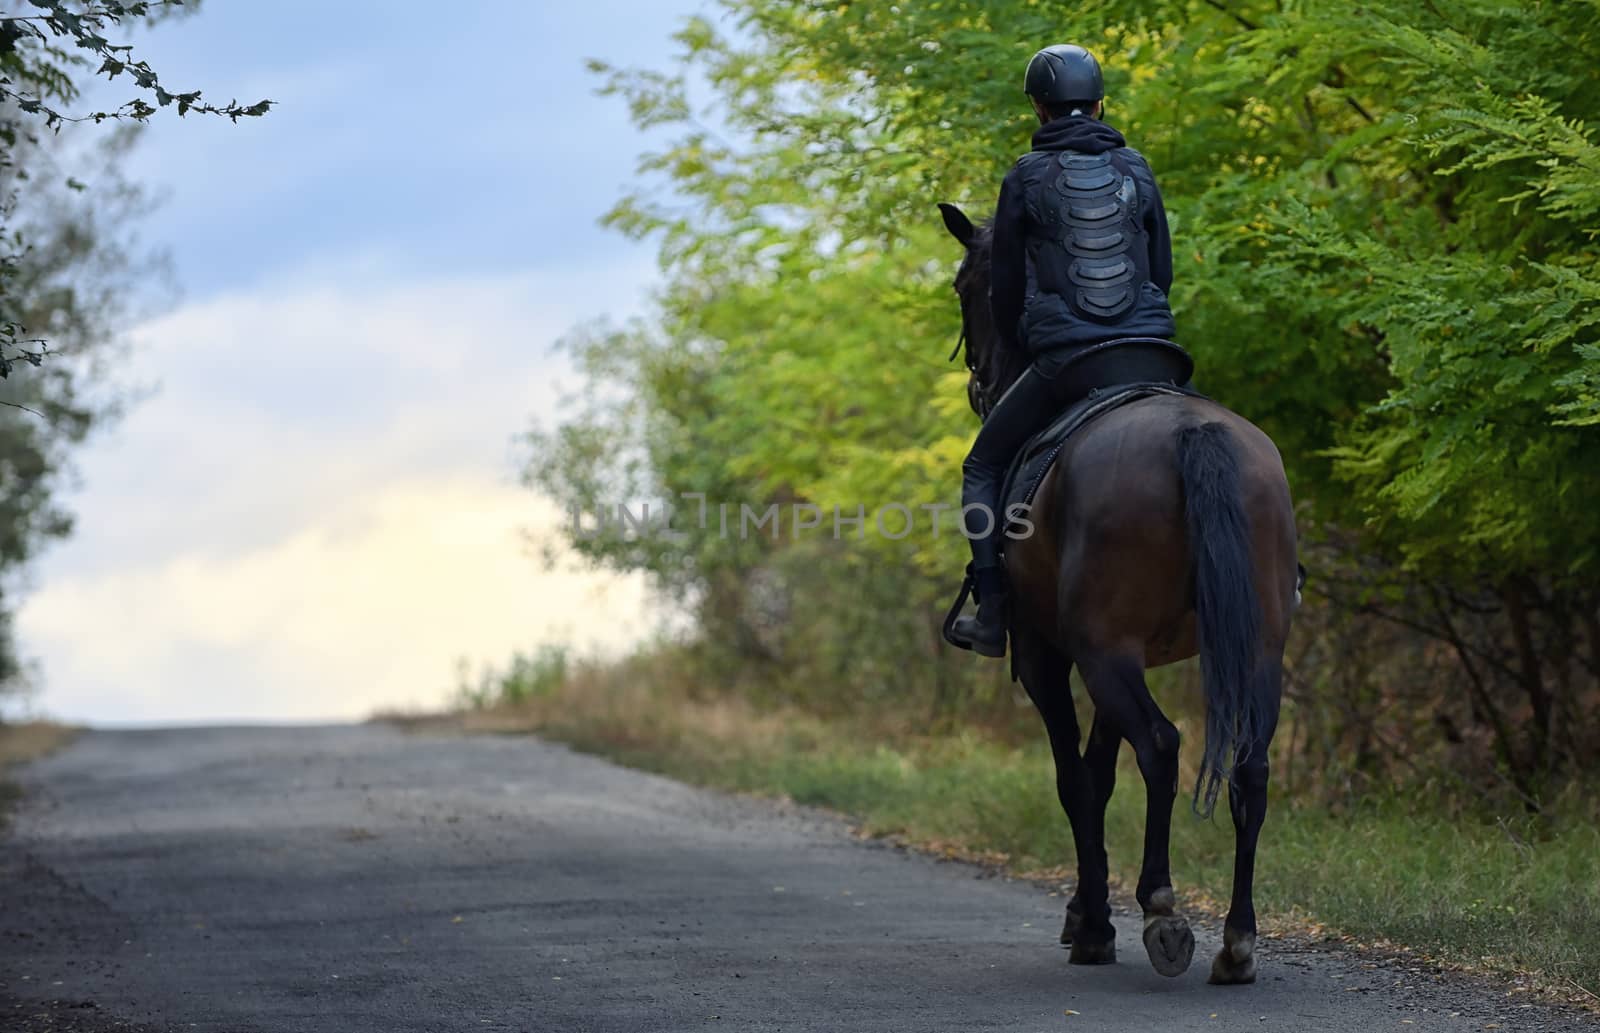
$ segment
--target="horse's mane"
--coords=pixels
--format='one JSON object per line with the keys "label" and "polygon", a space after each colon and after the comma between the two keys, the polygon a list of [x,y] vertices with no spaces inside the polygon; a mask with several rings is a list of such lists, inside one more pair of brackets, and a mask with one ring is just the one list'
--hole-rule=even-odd
{"label": "horse's mane", "polygon": [[1029,357],[1018,349],[1009,346],[997,331],[987,304],[987,298],[992,281],[993,220],[985,220],[975,224],[966,259],[958,271],[955,286],[964,299],[975,293],[983,301],[977,318],[965,317],[963,331],[966,336],[967,364],[982,384],[988,403],[991,407],[1029,365]]}

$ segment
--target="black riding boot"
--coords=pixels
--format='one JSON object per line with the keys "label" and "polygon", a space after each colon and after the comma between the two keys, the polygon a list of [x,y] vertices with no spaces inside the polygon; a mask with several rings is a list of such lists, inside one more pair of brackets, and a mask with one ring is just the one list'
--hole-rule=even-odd
{"label": "black riding boot", "polygon": [[1005,656],[1007,639],[1006,596],[1003,572],[999,566],[976,568],[974,573],[979,601],[977,616],[960,616],[952,623],[951,632],[953,637],[968,644],[973,651],[985,656],[998,658]]}
{"label": "black riding boot", "polygon": [[1006,529],[1001,486],[1009,463],[1030,437],[1045,426],[1070,399],[1064,392],[1066,385],[1035,365],[1026,369],[989,412],[963,465],[962,508],[964,532],[972,548],[974,573],[980,598],[977,616],[959,618],[951,624],[951,637],[990,657],[1003,657],[1006,650],[1006,597],[1001,558],[1000,539]]}

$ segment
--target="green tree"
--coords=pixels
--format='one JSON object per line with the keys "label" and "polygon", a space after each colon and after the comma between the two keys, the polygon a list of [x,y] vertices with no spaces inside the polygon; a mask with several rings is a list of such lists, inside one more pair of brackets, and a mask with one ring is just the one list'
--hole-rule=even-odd
{"label": "green tree", "polygon": [[[263,114],[271,104],[205,104],[197,91],[169,91],[149,66],[108,35],[131,20],[152,21],[189,9],[178,0],[66,2],[62,0],[27,0],[26,5],[0,4],[0,379],[0,610],[0,686],[12,684],[22,670],[10,625],[17,572],[49,542],[70,533],[73,519],[57,498],[73,448],[120,406],[113,383],[117,348],[138,285],[160,270],[159,260],[135,248],[128,228],[149,206],[144,194],[120,173],[121,161],[138,136],[138,127],[161,108],[238,118]],[[110,110],[75,111],[83,80],[95,74],[131,83],[132,99]],[[100,130],[99,144],[66,164],[62,130],[84,123],[115,123]],[[26,376],[10,376],[18,363],[34,366]]]}
{"label": "green tree", "polygon": [[[590,464],[626,454],[671,488],[732,482],[754,497],[824,502],[951,500],[973,427],[956,377],[937,366],[957,327],[947,282],[956,256],[939,228],[934,201],[955,200],[984,211],[1033,124],[1017,82],[1037,46],[1068,39],[1089,45],[1106,65],[1111,119],[1152,161],[1175,227],[1179,335],[1198,357],[1202,387],[1266,428],[1282,446],[1332,604],[1350,614],[1378,614],[1428,638],[1449,662],[1421,674],[1427,702],[1407,697],[1408,713],[1442,712],[1444,734],[1420,716],[1404,726],[1402,747],[1416,754],[1477,741],[1528,798],[1600,746],[1593,705],[1600,673],[1600,526],[1590,516],[1600,505],[1600,276],[1596,276],[1600,155],[1587,122],[1600,107],[1600,20],[1592,3],[1400,0],[1379,9],[1331,2],[1113,2],[1069,10],[1025,0],[946,0],[901,4],[723,1],[723,18],[687,21],[671,71],[597,69],[643,127],[672,126],[675,142],[642,162],[653,184],[621,202],[608,218],[622,232],[658,240],[667,280],[654,325],[611,342],[603,372],[633,392],[633,419],[587,423]],[[904,595],[925,607],[965,560],[956,539],[873,542],[836,557],[839,579],[919,571],[926,589]],[[686,394],[655,378],[662,369],[692,369],[697,389]],[[534,478],[564,498],[564,483]]]}

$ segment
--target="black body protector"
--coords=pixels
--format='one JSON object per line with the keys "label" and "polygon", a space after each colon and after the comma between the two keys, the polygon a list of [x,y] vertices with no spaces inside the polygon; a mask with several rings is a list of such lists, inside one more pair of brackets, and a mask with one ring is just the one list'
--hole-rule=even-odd
{"label": "black body protector", "polygon": [[1039,279],[1048,284],[1070,285],[1069,305],[1079,318],[1100,323],[1115,323],[1134,309],[1142,285],[1150,279],[1148,249],[1142,237],[1138,185],[1128,170],[1121,169],[1111,153],[1083,154],[1068,151],[1052,154],[1059,173],[1048,179],[1040,203],[1041,224],[1052,231],[1034,238],[1034,257]]}

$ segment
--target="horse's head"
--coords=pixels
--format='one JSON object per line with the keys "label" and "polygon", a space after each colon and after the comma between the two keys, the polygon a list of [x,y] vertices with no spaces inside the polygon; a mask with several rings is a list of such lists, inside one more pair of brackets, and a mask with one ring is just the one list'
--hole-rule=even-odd
{"label": "horse's head", "polygon": [[962,311],[962,337],[958,347],[969,370],[968,395],[970,405],[981,418],[985,418],[999,398],[1021,372],[1024,365],[1002,342],[996,330],[989,302],[992,233],[988,223],[975,225],[960,208],[951,204],[939,203],[947,230],[965,247],[965,254],[954,281]]}

